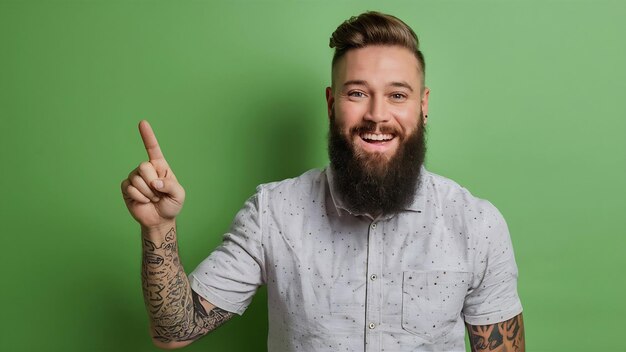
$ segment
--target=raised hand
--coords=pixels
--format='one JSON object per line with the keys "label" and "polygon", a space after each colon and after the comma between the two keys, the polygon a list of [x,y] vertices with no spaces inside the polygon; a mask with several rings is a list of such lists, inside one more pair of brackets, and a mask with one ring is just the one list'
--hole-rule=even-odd
{"label": "raised hand", "polygon": [[142,226],[150,228],[158,227],[174,220],[182,208],[185,197],[185,191],[179,183],[164,157],[152,128],[146,120],[139,122],[139,129],[149,160],[143,162],[122,181],[121,188],[124,200],[130,213]]}

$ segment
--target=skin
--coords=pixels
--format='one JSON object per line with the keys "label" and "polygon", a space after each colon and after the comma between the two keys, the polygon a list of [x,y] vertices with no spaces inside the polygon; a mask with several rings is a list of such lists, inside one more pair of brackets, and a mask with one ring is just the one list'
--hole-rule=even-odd
{"label": "skin", "polygon": [[210,332],[231,318],[233,314],[216,307],[196,294],[191,288],[178,254],[178,250],[175,218],[181,210],[185,197],[185,191],[179,183],[164,157],[153,131],[146,120],[139,123],[139,130],[147,152],[149,160],[141,163],[121,184],[122,193],[127,207],[134,219],[141,225],[142,245],[142,269],[141,274],[145,305],[150,319],[150,328],[153,341],[157,347],[169,349],[183,347]]}
{"label": "skin", "polygon": [[[337,61],[333,70],[333,87],[326,87],[326,98],[329,118],[334,113],[344,135],[351,140],[356,152],[368,155],[376,154],[384,156],[388,159],[395,154],[403,137],[420,128],[420,112],[427,116],[428,108],[429,89],[422,86],[422,77],[417,58],[408,49],[398,46],[375,45],[348,51],[341,59]],[[362,135],[349,130],[365,123],[369,123],[376,127],[370,132],[379,135],[388,130],[393,131],[391,141],[371,143],[365,140]],[[423,125],[428,121],[424,118]]]}

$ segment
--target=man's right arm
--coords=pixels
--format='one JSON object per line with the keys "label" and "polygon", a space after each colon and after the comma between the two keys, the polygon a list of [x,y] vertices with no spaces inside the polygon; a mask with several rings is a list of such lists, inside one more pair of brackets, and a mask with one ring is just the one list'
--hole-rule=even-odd
{"label": "man's right arm", "polygon": [[231,318],[233,314],[212,305],[192,290],[178,255],[175,224],[172,222],[156,228],[150,229],[142,228],[143,253],[142,268],[142,279],[145,304],[151,323],[151,333],[154,344],[161,348],[177,348],[186,346],[219,326]]}
{"label": "man's right arm", "polygon": [[219,326],[234,315],[216,307],[199,296],[191,289],[190,284],[181,262],[178,251],[175,219],[182,208],[186,194],[165,159],[150,125],[145,120],[139,124],[139,129],[150,161],[143,162],[122,181],[121,188],[124,200],[131,215],[141,226],[142,254],[142,283],[145,303],[151,324],[151,335],[156,346],[163,348],[176,348],[185,346]]}

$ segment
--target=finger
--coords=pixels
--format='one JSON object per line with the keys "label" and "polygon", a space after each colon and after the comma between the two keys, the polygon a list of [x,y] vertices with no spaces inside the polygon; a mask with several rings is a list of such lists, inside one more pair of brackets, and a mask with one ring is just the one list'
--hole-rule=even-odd
{"label": "finger", "polygon": [[121,184],[121,191],[125,200],[130,198],[128,195],[127,191],[127,187],[130,185],[130,181],[128,179],[124,179]]}
{"label": "finger", "polygon": [[140,175],[136,173],[132,173],[129,177],[129,179],[133,187],[134,187],[146,197],[154,202],[158,202],[159,198],[148,185],[144,179]]}
{"label": "finger", "polygon": [[157,192],[152,189],[149,184],[139,173],[139,167],[131,172],[127,177],[131,185],[136,188],[145,196],[150,199],[154,200],[157,196],[156,197]]}
{"label": "finger", "polygon": [[150,125],[146,120],[142,120],[139,124],[139,130],[146,150],[148,155],[149,160],[157,160],[164,159],[164,157],[161,150],[155,135]]}
{"label": "finger", "polygon": [[131,200],[136,201],[142,203],[150,203],[150,199],[149,199],[143,195],[140,191],[131,184],[129,184],[125,189],[125,191],[128,196]]}
{"label": "finger", "polygon": [[162,166],[158,165],[154,165],[150,162],[142,162],[136,170],[138,174],[142,177],[146,184],[149,185],[155,180],[159,178],[157,168]]}
{"label": "finger", "polygon": [[176,180],[169,178],[163,178],[154,180],[151,184],[157,191],[163,193],[168,194],[172,198],[181,203],[184,201],[185,196],[185,192],[183,188]]}

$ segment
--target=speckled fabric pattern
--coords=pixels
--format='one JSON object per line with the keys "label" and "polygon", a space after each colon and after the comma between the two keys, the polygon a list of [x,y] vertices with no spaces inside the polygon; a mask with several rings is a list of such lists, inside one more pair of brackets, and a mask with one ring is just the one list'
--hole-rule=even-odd
{"label": "speckled fabric pattern", "polygon": [[192,288],[211,303],[227,311],[243,314],[258,286],[265,284],[268,289],[269,324],[268,351],[464,351],[464,321],[474,325],[492,324],[512,318],[523,310],[517,292],[517,270],[507,226],[499,212],[491,203],[475,197],[453,181],[429,172],[423,168],[414,200],[404,212],[376,217],[352,213],[333,190],[332,170],[312,170],[296,178],[259,186],[237,215],[222,244],[190,274]]}

